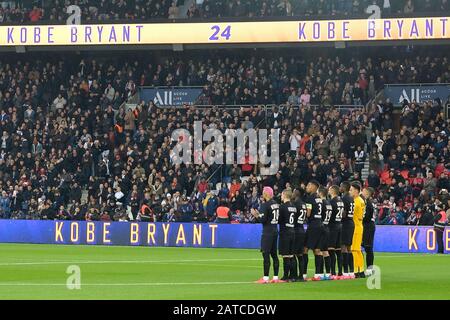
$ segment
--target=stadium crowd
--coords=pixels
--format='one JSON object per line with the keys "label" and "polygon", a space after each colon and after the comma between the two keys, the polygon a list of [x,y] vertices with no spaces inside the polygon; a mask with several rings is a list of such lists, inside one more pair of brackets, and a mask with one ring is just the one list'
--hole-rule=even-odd
{"label": "stadium crowd", "polygon": [[[384,16],[392,14],[407,15],[417,13],[450,12],[449,0],[332,0],[233,0],[229,1],[219,0],[196,0],[187,9],[187,18],[194,19],[222,18],[237,17],[243,18],[305,16],[349,16],[362,17],[367,16],[366,9],[369,5],[375,4],[379,6]],[[88,22],[93,21],[141,20],[162,19],[175,19],[179,17],[180,7],[184,4],[185,0],[78,0],[70,1],[58,0],[50,1],[28,0],[2,0],[0,4],[0,23],[17,23],[46,21],[54,23],[66,21],[68,16],[66,8],[70,5],[77,5],[81,8],[82,21]]]}
{"label": "stadium crowd", "polygon": [[[61,57],[57,59],[39,56],[19,61],[16,55],[2,57],[0,67],[0,217],[8,219],[44,219],[172,221],[215,221],[219,207],[229,208],[229,219],[236,223],[254,222],[249,209],[259,206],[262,186],[273,186],[276,197],[285,187],[300,188],[312,178],[327,186],[348,180],[359,181],[377,189],[375,199],[379,209],[377,222],[384,224],[432,224],[433,214],[448,204],[449,176],[450,122],[443,117],[442,102],[404,103],[398,128],[392,102],[373,100],[377,91],[386,83],[450,82],[449,60],[430,51],[391,58],[389,49],[383,49],[385,55],[377,57],[372,50],[371,58],[353,53],[353,58],[327,57],[300,58],[286,53],[273,59],[241,53],[220,52],[183,59],[172,57],[162,61],[150,58]],[[223,165],[175,165],[171,164],[171,132],[177,128],[192,129],[194,120],[202,120],[204,128],[214,126],[224,133],[237,128],[275,128],[280,130],[280,167],[277,175],[260,177],[258,166],[249,164],[248,155],[245,164]],[[180,85],[203,85],[198,107],[162,109],[152,103],[140,102],[135,109],[127,109],[121,104],[135,94],[139,85],[169,86]],[[367,158],[372,172],[363,182],[361,172]],[[333,107],[341,104],[352,105],[345,109]],[[357,107],[371,101],[366,108]]]}
{"label": "stadium crowd", "polygon": [[203,0],[201,6],[193,12],[199,11],[197,15],[202,18],[223,17],[247,17],[314,16],[351,16],[362,17],[367,15],[366,10],[370,5],[374,4],[379,6],[383,15],[396,14],[406,15],[418,12],[430,12],[449,11],[450,7],[447,0],[432,0],[418,1],[408,0],[404,1],[380,0],[320,0],[316,1],[312,0],[269,0],[265,1],[245,0],[226,1],[220,0]]}

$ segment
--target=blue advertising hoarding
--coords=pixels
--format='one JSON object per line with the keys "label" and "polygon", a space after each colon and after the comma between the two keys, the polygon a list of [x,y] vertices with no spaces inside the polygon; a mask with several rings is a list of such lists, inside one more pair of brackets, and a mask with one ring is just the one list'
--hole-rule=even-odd
{"label": "blue advertising hoarding", "polygon": [[147,103],[153,101],[157,107],[181,107],[184,105],[193,105],[197,100],[202,92],[202,87],[192,88],[183,88],[157,87],[153,88],[145,87],[139,87],[139,95],[140,101],[144,101]]}
{"label": "blue advertising hoarding", "polygon": [[446,103],[450,95],[450,84],[407,84],[391,85],[387,84],[389,85],[385,85],[384,92],[384,97],[389,98],[394,105],[401,105],[405,99],[409,102],[415,101],[419,103],[437,99],[435,98],[440,98],[442,105]]}
{"label": "blue advertising hoarding", "polygon": [[[139,223],[117,222],[54,221],[17,220],[0,220],[0,243],[20,243],[110,245],[139,246],[162,246],[236,248],[259,249],[260,244],[261,224],[206,224],[184,223]],[[375,237],[374,250],[378,252],[427,253],[436,252],[437,248],[433,227],[401,226],[377,226]],[[450,227],[444,231],[444,248],[446,253],[450,253]]]}

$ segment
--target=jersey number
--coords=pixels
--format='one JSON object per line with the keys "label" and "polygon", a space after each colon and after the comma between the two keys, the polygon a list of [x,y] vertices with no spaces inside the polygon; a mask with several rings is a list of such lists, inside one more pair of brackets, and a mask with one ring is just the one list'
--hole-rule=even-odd
{"label": "jersey number", "polygon": [[289,224],[292,225],[294,224],[295,218],[295,213],[291,213],[291,215],[289,217]]}
{"label": "jersey number", "polygon": [[306,210],[301,209],[300,212],[299,216],[297,221],[298,221],[299,224],[303,224],[306,216]]}
{"label": "jersey number", "polygon": [[354,203],[352,203],[351,202],[350,207],[349,215],[353,216],[354,212]]}
{"label": "jersey number", "polygon": [[273,212],[273,218],[271,222],[273,224],[278,224],[279,214],[279,209],[274,209]]}
{"label": "jersey number", "polygon": [[332,214],[332,210],[326,210],[325,222],[329,222]]}
{"label": "jersey number", "polygon": [[338,206],[338,211],[336,217],[336,221],[341,221],[342,219],[343,214],[344,210],[344,208],[345,207],[341,206],[339,208]]}

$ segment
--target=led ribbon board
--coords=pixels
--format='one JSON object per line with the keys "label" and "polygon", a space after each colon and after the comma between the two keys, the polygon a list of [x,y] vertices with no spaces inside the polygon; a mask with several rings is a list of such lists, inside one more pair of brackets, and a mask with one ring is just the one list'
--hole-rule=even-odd
{"label": "led ribbon board", "polygon": [[200,44],[255,43],[295,43],[349,41],[408,40],[449,39],[450,35],[448,16],[427,18],[364,19],[357,20],[297,21],[198,23],[116,24],[86,25],[48,25],[26,26],[0,26],[0,46],[98,45],[146,45],[169,44]]}
{"label": "led ribbon board", "polygon": [[[101,245],[142,246],[163,246],[237,248],[259,249],[262,229],[261,224],[222,224],[192,223],[147,223],[103,222],[36,220],[10,220],[0,219],[0,243],[29,243]],[[377,225],[375,234],[374,251],[381,252],[430,253],[437,251],[436,234],[432,227],[410,226],[389,226]],[[446,228],[443,235],[444,253],[450,253],[450,228]]]}

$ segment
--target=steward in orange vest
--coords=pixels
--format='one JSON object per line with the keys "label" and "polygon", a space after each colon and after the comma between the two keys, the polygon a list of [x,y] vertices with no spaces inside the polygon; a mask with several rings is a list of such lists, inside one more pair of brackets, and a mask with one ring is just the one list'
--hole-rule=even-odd
{"label": "steward in orange vest", "polygon": [[443,236],[445,228],[448,224],[448,219],[447,214],[445,210],[442,210],[438,212],[434,218],[434,228],[436,236],[436,240],[438,249],[437,253],[439,253],[443,254],[444,252],[444,245]]}
{"label": "steward in orange vest", "polygon": [[142,221],[151,222],[155,222],[153,210],[151,208],[145,201],[141,206],[141,207],[139,211],[139,215],[138,220]]}
{"label": "steward in orange vest", "polygon": [[230,223],[230,222],[232,219],[232,217],[230,209],[223,203],[219,205],[219,206],[216,210],[217,220],[216,218],[216,223]]}

